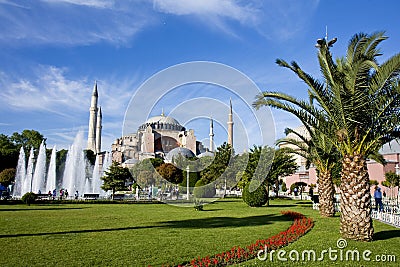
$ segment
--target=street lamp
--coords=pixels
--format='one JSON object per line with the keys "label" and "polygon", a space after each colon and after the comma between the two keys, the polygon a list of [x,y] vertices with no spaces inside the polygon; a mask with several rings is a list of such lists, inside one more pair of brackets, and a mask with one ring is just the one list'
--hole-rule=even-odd
{"label": "street lamp", "polygon": [[316,42],[315,47],[320,48],[325,45],[326,45],[328,49],[333,46],[333,45],[337,40],[337,38],[336,37],[332,39],[329,42],[328,39],[328,28],[326,25],[326,35],[324,39],[320,38],[321,39],[317,39],[317,44]]}
{"label": "street lamp", "polygon": [[[398,162],[395,167],[395,171],[396,175],[399,175],[400,173],[400,169],[399,171],[400,168]],[[398,187],[397,202],[399,201],[400,191]]]}
{"label": "street lamp", "polygon": [[189,200],[189,173],[190,169],[189,164],[186,168],[187,176],[187,200]]}
{"label": "street lamp", "polygon": [[225,176],[224,178],[224,197],[225,199],[227,188],[227,181]]}

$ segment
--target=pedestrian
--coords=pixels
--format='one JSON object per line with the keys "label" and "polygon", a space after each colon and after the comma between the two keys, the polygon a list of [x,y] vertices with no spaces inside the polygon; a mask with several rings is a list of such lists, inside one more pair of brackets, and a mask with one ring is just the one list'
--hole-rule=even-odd
{"label": "pedestrian", "polygon": [[293,191],[294,191],[294,195],[297,196],[298,194],[298,189],[296,186]]}
{"label": "pedestrian", "polygon": [[60,193],[59,197],[61,201],[63,198],[64,192],[62,188],[61,188],[59,192]]}
{"label": "pedestrian", "polygon": [[57,191],[56,190],[56,189],[53,190],[53,194],[52,197],[53,195],[53,200],[55,200]]}
{"label": "pedestrian", "polygon": [[78,199],[79,194],[77,190],[75,193],[75,199]]}
{"label": "pedestrian", "polygon": [[64,195],[65,193],[65,199],[68,199],[68,196],[69,194],[66,188]]}
{"label": "pedestrian", "polygon": [[313,199],[313,187],[310,187],[309,191],[309,195],[312,201]]}
{"label": "pedestrian", "polygon": [[379,211],[382,212],[383,210],[382,196],[381,187],[380,189],[377,185],[375,188],[374,194],[375,202],[375,208],[376,212],[378,209],[378,205],[379,207]]}

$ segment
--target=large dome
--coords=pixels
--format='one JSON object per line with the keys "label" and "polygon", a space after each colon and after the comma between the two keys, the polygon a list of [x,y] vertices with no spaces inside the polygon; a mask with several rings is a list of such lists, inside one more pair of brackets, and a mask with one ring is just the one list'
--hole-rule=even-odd
{"label": "large dome", "polygon": [[176,125],[180,125],[180,123],[175,119],[171,117],[167,116],[159,115],[161,116],[155,116],[148,119],[145,123],[145,124],[160,123],[172,124]]}
{"label": "large dome", "polygon": [[168,116],[161,115],[159,116],[155,116],[150,118],[143,124],[138,128],[143,130],[149,126],[150,126],[154,129],[163,130],[173,130],[180,131],[184,130],[184,127],[180,125],[180,124],[177,120],[173,118]]}
{"label": "large dome", "polygon": [[195,154],[189,149],[182,147],[177,147],[173,149],[166,155],[166,160],[168,161],[172,161],[173,159],[179,155],[180,155],[186,158],[190,158],[195,157]]}

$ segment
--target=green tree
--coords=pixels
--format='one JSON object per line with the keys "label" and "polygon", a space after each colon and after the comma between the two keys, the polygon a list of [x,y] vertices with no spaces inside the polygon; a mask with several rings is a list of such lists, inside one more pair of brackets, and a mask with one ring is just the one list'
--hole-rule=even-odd
{"label": "green tree", "polygon": [[170,163],[164,163],[162,164],[156,168],[157,172],[165,179],[169,182],[174,184],[178,184],[181,183],[183,179],[182,170],[176,167],[174,164]]}
{"label": "green tree", "polygon": [[394,172],[392,171],[388,171],[390,172],[385,173],[385,181],[382,181],[382,185],[390,188],[390,192],[392,193],[390,195],[393,199],[393,189],[394,187],[398,187],[400,183],[400,175],[398,175]]}
{"label": "green tree", "polygon": [[295,100],[285,103],[289,106],[293,105],[310,121],[315,121],[310,126],[316,126],[315,130],[326,137],[335,147],[340,154],[342,161],[342,166],[340,190],[341,194],[341,205],[340,230],[343,237],[354,240],[368,241],[372,240],[374,230],[371,215],[371,200],[369,180],[366,160],[367,156],[382,162],[383,158],[378,152],[382,145],[400,136],[400,113],[399,105],[400,95],[399,73],[400,69],[400,53],[390,57],[380,65],[377,59],[381,54],[377,46],[387,38],[382,31],[370,35],[362,33],[354,35],[349,42],[346,56],[339,58],[334,61],[329,49],[332,43],[324,39],[318,39],[318,58],[323,81],[319,81],[303,71],[295,61],[290,64],[283,61],[278,61],[279,64],[292,70],[309,86],[308,92],[314,106],[310,106],[307,102]]}
{"label": "green tree", "polygon": [[7,168],[16,168],[18,160],[19,152],[18,148],[7,135],[1,134],[0,135],[0,171],[1,171]]}
{"label": "green tree", "polygon": [[46,137],[45,139],[42,134],[37,131],[33,130],[26,130],[26,129],[21,132],[22,133],[14,132],[10,138],[11,141],[20,149],[21,145],[26,150],[24,151],[29,153],[30,149],[33,148],[37,150],[42,142],[42,141],[46,141]]}
{"label": "green tree", "polygon": [[45,138],[38,132],[34,130],[23,130],[21,134],[16,132],[11,135],[10,137],[4,134],[0,134],[0,171],[1,171],[7,168],[16,168],[18,161],[19,151],[21,147],[24,147],[26,156],[28,156],[29,152],[32,147],[37,150],[42,142]]}
{"label": "green tree", "polygon": [[225,142],[222,145],[217,148],[215,154],[213,162],[206,168],[205,169],[201,171],[201,178],[204,182],[209,183],[210,183],[216,180],[222,176],[222,175],[228,167],[230,163],[233,156],[233,151],[230,145]]}
{"label": "green tree", "polygon": [[379,185],[378,181],[376,180],[369,180],[370,186]]}
{"label": "green tree", "polygon": [[114,197],[115,191],[120,190],[125,190],[127,189],[126,182],[131,181],[132,179],[131,173],[130,173],[128,168],[121,167],[118,163],[114,161],[107,171],[105,171],[105,175],[100,178],[103,180],[103,184],[101,187],[104,191],[112,190],[112,199],[114,199]]}
{"label": "green tree", "polygon": [[156,185],[161,185],[163,181],[162,177],[157,173],[156,168],[157,167],[159,166],[164,162],[160,159],[145,159],[138,162],[132,167],[131,171],[133,178],[138,184],[141,188],[143,188],[147,186]]}
{"label": "green tree", "polygon": [[16,169],[12,168],[7,168],[9,169],[4,169],[4,170],[0,172],[0,182],[2,185],[7,187],[8,186],[14,181],[16,173]]}

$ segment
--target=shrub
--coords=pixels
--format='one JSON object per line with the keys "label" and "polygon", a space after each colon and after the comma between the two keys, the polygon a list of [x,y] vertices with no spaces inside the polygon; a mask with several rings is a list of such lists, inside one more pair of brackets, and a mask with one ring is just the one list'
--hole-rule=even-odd
{"label": "shrub", "polygon": [[197,200],[197,198],[194,203],[194,209],[197,211],[203,211],[203,204],[201,200]]}
{"label": "shrub", "polygon": [[36,195],[32,192],[28,192],[24,194],[21,199],[25,204],[29,205],[35,201],[36,197]]}
{"label": "shrub", "polygon": [[252,187],[257,185],[255,184],[250,187],[251,183],[248,183],[243,190],[242,197],[244,202],[250,206],[251,207],[260,207],[266,204],[268,200],[268,194],[264,186],[262,185],[258,186],[254,191],[250,192],[251,191],[249,190],[254,188]]}
{"label": "shrub", "polygon": [[215,187],[213,183],[209,184],[207,184],[202,180],[200,180],[196,182],[193,194],[195,198],[210,198],[215,196],[216,192],[216,191]]}

